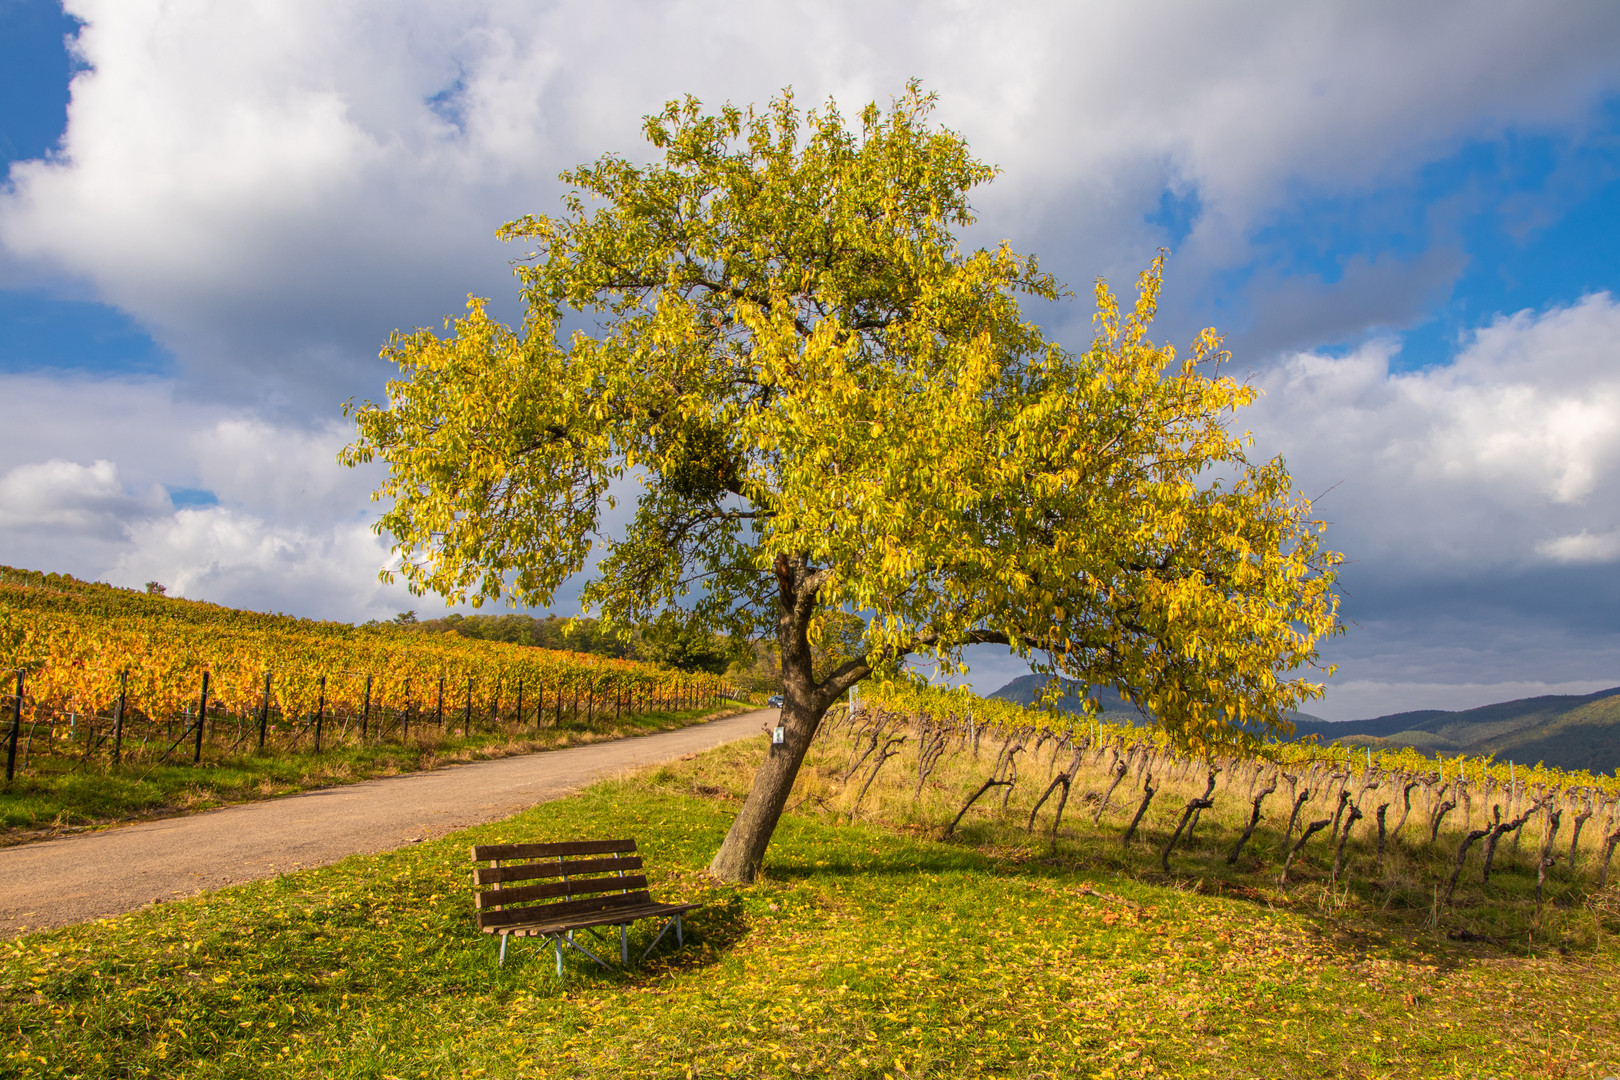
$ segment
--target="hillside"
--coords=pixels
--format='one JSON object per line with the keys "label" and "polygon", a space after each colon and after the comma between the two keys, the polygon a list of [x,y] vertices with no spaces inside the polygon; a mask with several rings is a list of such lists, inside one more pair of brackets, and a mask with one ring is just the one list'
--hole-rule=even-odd
{"label": "hillside", "polygon": [[1371,746],[1411,746],[1431,754],[1494,756],[1498,759],[1544,764],[1564,769],[1608,773],[1620,768],[1620,686],[1583,696],[1550,695],[1504,702],[1461,711],[1423,710],[1399,713],[1359,721],[1335,722],[1303,719],[1298,723],[1296,737]]}
{"label": "hillside", "polygon": [[[1356,721],[1332,722],[1304,713],[1294,713],[1295,738],[1373,747],[1413,747],[1427,754],[1464,754],[1606,774],[1620,769],[1620,686],[1583,696],[1550,695],[1493,704],[1462,711],[1416,710]],[[1024,705],[1032,705],[1049,677],[1031,674],[1014,679],[987,697]],[[1145,724],[1147,720],[1135,708],[1108,691],[1096,693],[1105,715],[1113,723]],[[1054,704],[1061,711],[1080,712],[1082,699],[1076,683],[1067,683],[1067,693]]]}
{"label": "hillside", "polygon": [[[1037,696],[1050,680],[1048,676],[1031,674],[1016,678],[986,697],[1023,705],[1033,705]],[[1113,691],[1098,689],[1095,693],[1104,714],[1112,723],[1146,724],[1148,720],[1136,707],[1123,700]],[[1065,680],[1065,694],[1053,704],[1060,711],[1081,712],[1084,698],[1079,692],[1079,684]],[[1318,724],[1326,723],[1309,714],[1297,713],[1292,715],[1297,724],[1303,722]]]}

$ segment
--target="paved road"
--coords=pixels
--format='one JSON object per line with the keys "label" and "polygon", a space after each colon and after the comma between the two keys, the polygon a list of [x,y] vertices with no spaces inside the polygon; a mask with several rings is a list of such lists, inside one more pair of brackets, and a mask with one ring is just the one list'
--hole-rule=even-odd
{"label": "paved road", "polygon": [[615,773],[672,759],[751,736],[760,737],[762,724],[778,715],[775,709],[748,713],[664,733],[461,765],[325,789],[271,801],[243,804],[192,815],[142,823],[0,850],[0,937],[13,938],[26,931],[68,925],[132,911],[155,902],[336,861],[351,854],[380,852],[509,816],[535,804],[562,796]]}

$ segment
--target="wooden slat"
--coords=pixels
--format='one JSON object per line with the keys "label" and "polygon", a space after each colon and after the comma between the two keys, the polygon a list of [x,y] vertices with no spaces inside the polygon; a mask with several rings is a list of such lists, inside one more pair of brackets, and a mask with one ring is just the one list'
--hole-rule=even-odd
{"label": "wooden slat", "polygon": [[615,858],[522,864],[499,867],[478,867],[474,869],[475,885],[488,885],[502,882],[561,876],[565,874],[569,876],[639,870],[644,866],[640,856]]}
{"label": "wooden slat", "polygon": [[634,907],[652,902],[647,891],[625,894],[610,894],[581,900],[567,901],[548,905],[477,912],[478,926],[485,928],[527,923],[559,921],[577,916],[588,916],[600,912]]}
{"label": "wooden slat", "polygon": [[634,839],[580,841],[522,844],[488,845],[473,846],[472,859],[477,862],[495,860],[551,858],[636,851]]}
{"label": "wooden slat", "polygon": [[[584,896],[607,892],[646,890],[648,881],[644,874],[583,879],[571,879],[565,882],[553,882],[545,884],[474,893],[475,908],[490,909],[546,898]],[[538,913],[542,908],[530,908]]]}
{"label": "wooden slat", "polygon": [[[703,906],[695,903],[669,904],[650,902],[642,905],[554,921],[519,925],[508,928],[492,926],[483,927],[483,932],[488,933],[506,932],[520,936],[534,936],[542,934],[563,932],[597,926],[614,925],[651,917],[667,917]],[[545,907],[534,910],[545,911]]]}

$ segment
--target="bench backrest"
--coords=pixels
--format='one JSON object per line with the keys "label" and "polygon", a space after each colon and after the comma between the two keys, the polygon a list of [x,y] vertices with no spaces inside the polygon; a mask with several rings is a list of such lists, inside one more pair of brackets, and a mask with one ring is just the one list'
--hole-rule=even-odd
{"label": "bench backrest", "polygon": [[473,846],[472,859],[481,864],[474,869],[474,900],[478,927],[485,930],[528,923],[557,921],[646,903],[650,900],[641,857],[635,855],[634,839]]}

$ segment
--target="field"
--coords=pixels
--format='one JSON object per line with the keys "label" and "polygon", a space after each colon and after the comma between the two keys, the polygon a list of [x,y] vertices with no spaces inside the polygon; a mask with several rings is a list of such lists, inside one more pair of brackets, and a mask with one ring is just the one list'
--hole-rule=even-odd
{"label": "field", "polygon": [[[4,1071],[20,1076],[654,1077],[1259,1076],[1443,1077],[1606,1076],[1620,1073],[1620,1030],[1612,995],[1620,979],[1620,893],[1568,877],[1537,904],[1529,858],[1504,849],[1489,888],[1434,905],[1426,845],[1394,841],[1381,888],[1334,882],[1317,846],[1304,848],[1288,885],[1277,884],[1281,822],[1266,819],[1245,860],[1224,863],[1239,815],[1212,814],[1163,872],[1159,852],[1179,818],[1179,801],[1145,817],[1129,847],[1118,836],[1134,809],[1073,813],[1055,837],[1024,830],[1041,776],[980,801],[949,840],[916,809],[909,755],[891,760],[854,808],[865,770],[842,779],[863,745],[843,726],[818,739],[756,886],[722,886],[703,874],[764,747],[737,744],[441,840],[8,943],[0,954]],[[661,952],[629,975],[595,973],[577,956],[560,982],[547,955],[524,950],[497,969],[494,943],[472,929],[468,843],[634,834],[653,872],[655,896],[701,900],[686,950]],[[961,804],[990,764],[989,750],[945,755],[922,788],[942,808]]]}
{"label": "field", "polygon": [[0,846],[97,825],[193,810],[477,758],[512,754],[669,729],[727,712],[732,689],[716,676],[670,670],[622,659],[420,632],[394,624],[355,626],[240,610],[0,566],[0,750],[7,782],[0,790]]}

